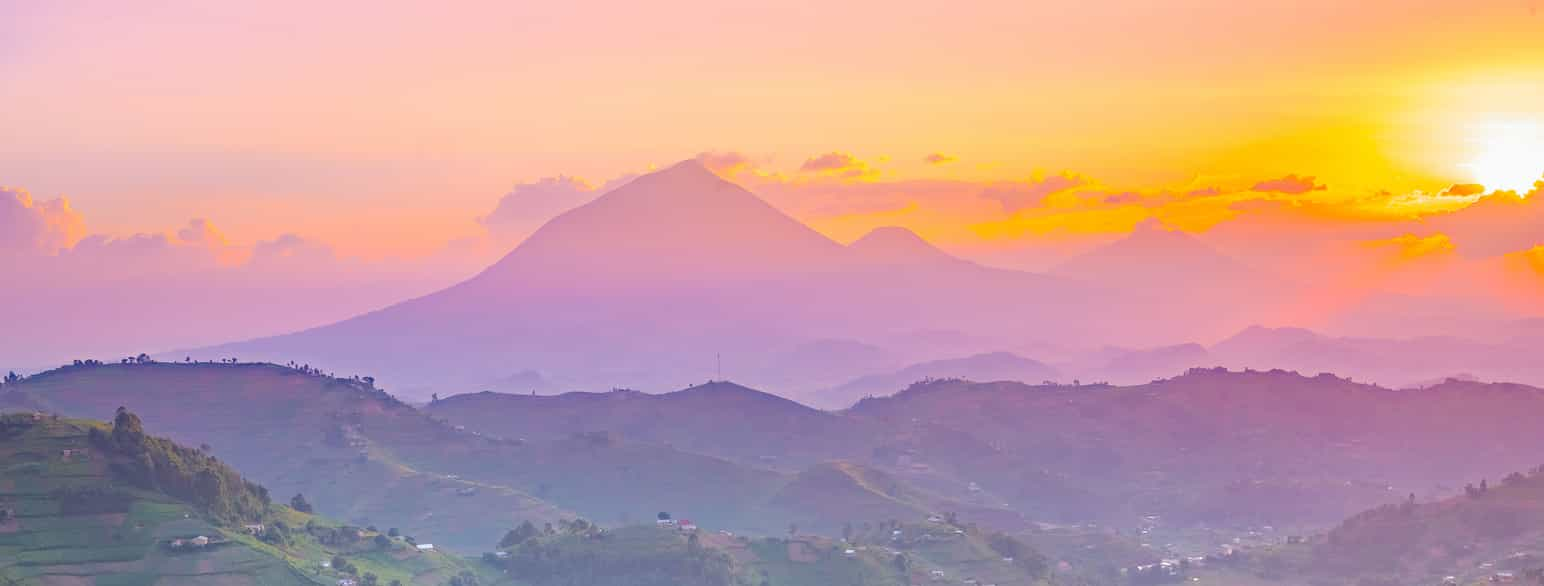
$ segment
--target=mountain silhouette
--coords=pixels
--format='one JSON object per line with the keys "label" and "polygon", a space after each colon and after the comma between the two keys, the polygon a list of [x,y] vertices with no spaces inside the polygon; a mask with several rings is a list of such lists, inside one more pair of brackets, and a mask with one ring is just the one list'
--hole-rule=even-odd
{"label": "mountain silhouette", "polygon": [[881,228],[845,247],[691,160],[637,178],[551,220],[499,261],[471,279],[447,289],[330,325],[296,333],[180,353],[200,358],[229,357],[315,364],[337,371],[372,375],[408,397],[497,389],[558,391],[621,388],[664,391],[684,388],[723,374],[784,396],[799,396],[876,370],[877,363],[852,369],[805,369],[785,358],[821,340],[843,340],[851,346],[879,345],[868,354],[897,357],[897,365],[937,358],[922,340],[909,341],[906,332],[961,331],[980,341],[980,350],[1029,348],[1036,344],[1091,344],[1116,332],[1135,345],[1183,335],[1198,322],[1067,278],[987,267],[952,257],[904,228]]}

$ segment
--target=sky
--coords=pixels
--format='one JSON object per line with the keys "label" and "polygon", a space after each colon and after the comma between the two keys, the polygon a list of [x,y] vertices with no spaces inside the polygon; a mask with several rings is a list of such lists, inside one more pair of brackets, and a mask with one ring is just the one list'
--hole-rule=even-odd
{"label": "sky", "polygon": [[[551,217],[635,175],[694,156],[834,239],[849,242],[875,226],[903,224],[953,253],[1001,266],[1039,271],[1156,222],[1273,270],[1306,272],[1329,250],[1397,248],[1402,255],[1450,254],[1509,283],[1491,291],[1519,308],[1535,308],[1544,259],[1527,196],[1544,168],[1544,0],[1412,0],[968,2],[492,2],[44,3],[0,0],[0,254],[30,287],[5,293],[18,316],[62,291],[97,290],[162,277],[293,285],[333,292],[292,299],[285,320],[254,315],[240,334],[307,325],[431,290],[477,272]],[[1401,287],[1429,288],[1435,268]]]}

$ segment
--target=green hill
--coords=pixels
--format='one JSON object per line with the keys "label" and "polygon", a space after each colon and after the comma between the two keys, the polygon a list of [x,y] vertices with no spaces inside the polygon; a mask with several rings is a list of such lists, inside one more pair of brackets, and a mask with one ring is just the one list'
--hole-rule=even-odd
{"label": "green hill", "polygon": [[499,554],[488,556],[489,563],[504,570],[520,584],[534,586],[900,586],[925,583],[1033,586],[1051,583],[1044,558],[1024,544],[1001,534],[982,534],[974,528],[941,522],[920,524],[884,523],[849,529],[844,540],[799,534],[783,538],[754,538],[677,526],[631,526],[608,530],[582,525],[567,525],[546,533],[527,528],[524,534],[514,531]]}
{"label": "green hill", "polygon": [[[344,578],[363,580],[368,573],[380,584],[441,584],[463,571],[480,571],[480,567],[437,552],[421,552],[410,544],[272,503],[267,490],[246,480],[211,455],[145,434],[136,415],[121,410],[113,425],[28,413],[0,415],[0,584],[39,584],[44,586],[186,584],[243,585],[332,585]],[[335,556],[343,556],[353,574],[321,566]]]}

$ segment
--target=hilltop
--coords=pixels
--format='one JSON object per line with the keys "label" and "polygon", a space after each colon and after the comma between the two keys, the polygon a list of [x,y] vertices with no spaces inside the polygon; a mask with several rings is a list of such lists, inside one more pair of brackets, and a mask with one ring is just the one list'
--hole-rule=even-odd
{"label": "hilltop", "polygon": [[570,393],[554,396],[521,395],[486,392],[454,396],[429,403],[424,412],[484,433],[533,440],[555,440],[586,432],[610,432],[626,438],[764,466],[807,466],[833,458],[861,454],[865,438],[875,432],[862,424],[782,398],[726,381],[715,381],[671,393],[653,394],[623,390],[604,393]]}
{"label": "hilltop", "polygon": [[[33,413],[0,415],[0,554],[0,582],[28,584],[197,584],[332,585],[342,578],[373,577],[380,584],[439,584],[458,573],[486,571],[434,551],[425,551],[376,531],[346,526],[274,502],[266,488],[251,482],[206,453],[146,434],[137,416],[121,409],[111,425]],[[343,568],[321,566],[334,559],[347,560]]]}

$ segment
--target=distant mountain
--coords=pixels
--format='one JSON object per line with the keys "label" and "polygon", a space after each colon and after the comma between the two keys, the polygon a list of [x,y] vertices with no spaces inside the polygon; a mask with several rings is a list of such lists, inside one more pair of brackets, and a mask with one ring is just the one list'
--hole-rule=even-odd
{"label": "distant mountain", "polygon": [[1110,335],[1099,343],[1127,345],[1137,343],[1173,344],[1176,339],[1215,339],[1256,321],[1290,298],[1294,288],[1271,275],[1258,272],[1218,251],[1191,234],[1163,226],[1154,219],[1138,225],[1129,235],[1114,242],[1068,260],[1052,269],[1049,274],[1122,291],[1124,303],[1138,303],[1150,308],[1149,317],[1163,315],[1161,319],[1174,320],[1169,338],[1149,341],[1135,340],[1129,335]]}
{"label": "distant mountain", "polygon": [[890,395],[913,383],[927,379],[960,378],[986,382],[1003,380],[1035,383],[1059,378],[1057,369],[1037,361],[1006,352],[994,352],[953,359],[939,360],[912,365],[895,372],[865,376],[815,394],[809,398],[811,403],[824,408],[841,409],[851,406],[864,397]]}
{"label": "distant mountain", "polygon": [[1117,282],[1146,287],[1164,288],[1182,284],[1206,283],[1210,285],[1245,282],[1251,271],[1245,266],[1219,252],[1197,238],[1183,231],[1169,229],[1150,221],[1138,225],[1132,233],[1114,242],[1068,260],[1052,270],[1053,274],[1095,282]]}
{"label": "distant mountain", "polygon": [[1329,372],[1397,387],[1411,386],[1461,373],[1485,379],[1544,383],[1544,364],[1535,359],[1529,345],[1516,343],[1487,343],[1451,337],[1432,337],[1397,339],[1329,336],[1298,328],[1271,328],[1252,326],[1211,347],[1210,354],[1217,364],[1237,368],[1288,368],[1308,373]]}
{"label": "distant mountain", "polygon": [[588,432],[614,433],[625,439],[647,442],[767,467],[808,466],[833,458],[861,454],[871,432],[861,424],[772,395],[727,382],[712,382],[680,391],[656,395],[632,391],[600,393],[570,393],[554,396],[479,393],[454,396],[427,404],[425,412],[482,433],[538,441],[554,440]]}
{"label": "distant mountain", "polygon": [[881,227],[873,230],[848,245],[848,249],[859,259],[866,264],[875,265],[952,265],[969,264],[968,262],[952,256],[929,243],[912,231],[903,227]]}
{"label": "distant mountain", "polygon": [[[470,280],[430,295],[310,331],[167,355],[308,362],[351,373],[368,373],[417,398],[482,390],[544,390],[533,382],[547,381],[549,390],[600,390],[623,387],[655,391],[677,389],[717,376],[719,359],[737,379],[793,397],[864,374],[938,356],[938,344],[910,334],[918,332],[957,332],[979,343],[953,352],[1054,344],[1068,347],[1101,343],[1113,337],[1134,345],[1212,334],[1217,327],[1238,328],[1214,303],[1190,314],[1170,307],[1174,300],[1139,289],[987,267],[953,258],[902,228],[881,228],[846,247],[830,240],[690,160],[634,180],[552,220],[497,263]],[[846,371],[813,361],[780,361],[777,357],[826,340],[873,346],[891,361]],[[522,372],[540,373],[540,377],[508,378]]]}
{"label": "distant mountain", "polygon": [[1213,361],[1210,352],[1203,346],[1192,343],[1141,349],[1110,348],[1098,355],[1095,364],[1086,367],[1086,379],[1112,382],[1118,384],[1137,384],[1156,378],[1166,377],[1191,368],[1209,366]]}
{"label": "distant mountain", "polygon": [[[942,382],[916,385],[891,397],[863,400],[847,416],[869,419],[892,431],[897,442],[881,451],[897,467],[926,466],[928,472],[974,482],[1032,518],[1128,523],[1144,515],[1157,514],[1178,525],[1192,523],[1321,526],[1387,500],[1391,490],[1397,493],[1442,494],[1453,489],[1454,478],[1473,478],[1531,465],[1544,432],[1527,423],[1528,410],[1544,407],[1544,391],[1526,386],[1449,383],[1417,391],[1395,391],[1325,375],[1311,378],[1283,371],[1241,373],[1200,369],[1184,376],[1131,387]],[[905,434],[939,436],[940,428],[967,434],[976,441],[953,450],[938,450],[939,440],[907,441]]]}

